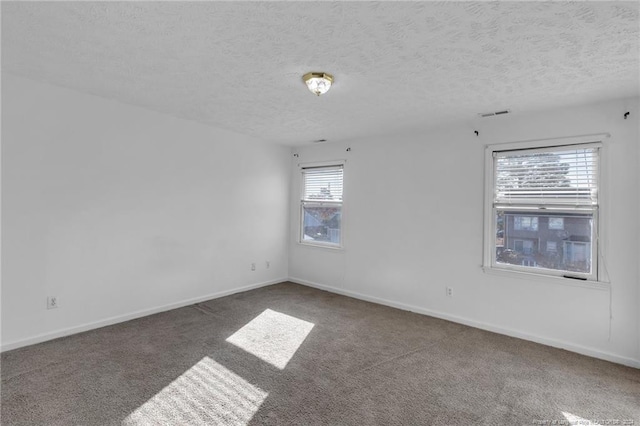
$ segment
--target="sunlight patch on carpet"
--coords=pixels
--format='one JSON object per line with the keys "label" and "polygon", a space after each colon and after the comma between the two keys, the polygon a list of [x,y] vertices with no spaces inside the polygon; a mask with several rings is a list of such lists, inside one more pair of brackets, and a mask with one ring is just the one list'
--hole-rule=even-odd
{"label": "sunlight patch on carpet", "polygon": [[590,426],[601,426],[599,423],[593,422],[583,418],[567,412],[562,412],[563,415],[569,423],[568,422],[569,425]]}
{"label": "sunlight patch on carpet", "polygon": [[248,382],[209,357],[204,358],[164,388],[132,413],[123,421],[123,425],[202,424],[247,425],[267,397],[268,393]]}
{"label": "sunlight patch on carpet", "polygon": [[266,362],[280,369],[284,369],[314,326],[314,324],[282,313],[267,309],[227,339],[228,342],[252,354]]}

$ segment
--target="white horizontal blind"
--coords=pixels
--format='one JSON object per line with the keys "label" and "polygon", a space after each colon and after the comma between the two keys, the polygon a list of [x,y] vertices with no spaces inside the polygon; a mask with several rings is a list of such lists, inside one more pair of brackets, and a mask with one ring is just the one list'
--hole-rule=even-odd
{"label": "white horizontal blind", "polygon": [[539,205],[543,204],[577,206],[594,206],[598,204],[599,146],[583,146],[577,147],[566,146],[546,149],[502,151],[494,153],[494,206],[516,204]]}
{"label": "white horizontal blind", "polygon": [[343,197],[343,166],[316,167],[302,168],[304,189],[303,194],[303,201],[337,201],[341,202]]}

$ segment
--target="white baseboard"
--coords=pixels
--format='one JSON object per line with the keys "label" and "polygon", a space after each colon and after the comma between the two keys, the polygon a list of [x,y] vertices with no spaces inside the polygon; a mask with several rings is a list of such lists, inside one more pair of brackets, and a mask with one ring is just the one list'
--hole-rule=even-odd
{"label": "white baseboard", "polygon": [[179,308],[197,303],[230,295],[282,282],[287,281],[287,278],[283,278],[249,285],[233,289],[218,292],[157,307],[136,311],[131,313],[107,318],[101,320],[37,335],[35,336],[6,343],[1,346],[0,352],[3,352],[43,342],[50,340],[103,327],[150,315]]}
{"label": "white baseboard", "polygon": [[352,291],[346,290],[293,277],[288,277],[291,282],[366,301],[443,319],[477,328],[550,346],[566,350],[588,356],[636,368],[640,368],[640,360],[621,356],[596,349],[573,344],[550,338],[535,335],[462,317],[390,300],[367,295]]}

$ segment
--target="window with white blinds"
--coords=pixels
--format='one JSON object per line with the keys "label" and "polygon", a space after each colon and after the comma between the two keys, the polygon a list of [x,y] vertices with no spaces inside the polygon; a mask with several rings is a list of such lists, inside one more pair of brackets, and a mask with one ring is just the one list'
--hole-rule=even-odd
{"label": "window with white blinds", "polygon": [[300,243],[335,248],[342,246],[342,232],[341,234],[343,191],[343,172],[344,166],[340,164],[326,166],[314,166],[302,167],[302,190],[300,210]]}
{"label": "window with white blinds", "polygon": [[602,144],[600,139],[591,143],[559,144],[542,148],[538,142],[505,145],[487,146],[487,189],[485,235],[485,267],[583,280],[597,281],[599,227],[600,153]]}
{"label": "window with white blinds", "polygon": [[545,149],[521,150],[498,152],[494,152],[495,179],[494,190],[494,204],[505,204],[571,205],[592,206],[598,204],[599,149],[597,146],[583,146],[581,147],[560,147]]}
{"label": "window with white blinds", "polygon": [[302,169],[303,177],[303,200],[312,201],[342,201],[343,185],[343,166],[331,166],[329,167],[310,167]]}

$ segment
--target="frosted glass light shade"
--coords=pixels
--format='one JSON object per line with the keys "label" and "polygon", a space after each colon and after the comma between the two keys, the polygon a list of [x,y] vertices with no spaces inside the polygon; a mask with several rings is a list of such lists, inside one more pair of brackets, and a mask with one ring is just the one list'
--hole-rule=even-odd
{"label": "frosted glass light shade", "polygon": [[311,72],[304,75],[303,78],[309,90],[313,93],[319,96],[327,92],[330,88],[332,84],[333,80],[333,76],[329,74],[320,72]]}

